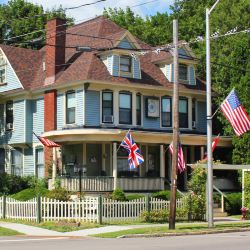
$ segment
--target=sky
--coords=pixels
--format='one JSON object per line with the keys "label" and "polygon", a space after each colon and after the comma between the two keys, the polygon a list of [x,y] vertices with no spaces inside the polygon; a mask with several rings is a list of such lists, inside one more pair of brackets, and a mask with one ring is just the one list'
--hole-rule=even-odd
{"label": "sky", "polygon": [[[169,12],[169,8],[171,4],[173,4],[174,0],[106,0],[105,2],[101,2],[90,6],[87,6],[72,10],[69,10],[66,12],[68,16],[75,18],[76,22],[82,20],[91,18],[102,14],[104,7],[106,8],[110,7],[114,8],[115,7],[125,9],[129,5],[133,11],[143,17],[156,14],[156,12],[164,13],[165,12]],[[95,2],[98,0],[39,0],[28,0],[26,1],[42,5],[44,9],[62,6],[64,8],[82,5],[82,4]],[[0,0],[0,4],[8,3],[8,0]],[[136,7],[132,7],[137,5],[145,3],[146,4]]]}

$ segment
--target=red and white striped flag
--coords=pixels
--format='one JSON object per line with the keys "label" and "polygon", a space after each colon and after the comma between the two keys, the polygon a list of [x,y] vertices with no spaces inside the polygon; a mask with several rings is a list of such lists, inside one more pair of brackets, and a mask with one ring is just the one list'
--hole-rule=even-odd
{"label": "red and white striped flag", "polygon": [[[184,158],[183,151],[181,145],[182,144],[179,144],[178,157],[178,169],[181,174],[186,168],[186,166]],[[171,142],[170,146],[169,144],[169,149],[172,155],[173,155],[173,142]]]}
{"label": "red and white striped flag", "polygon": [[241,104],[238,98],[235,90],[233,89],[221,105],[221,109],[227,119],[228,119],[232,126],[237,136],[239,136],[250,130],[250,118]]}
{"label": "red and white striped flag", "polygon": [[43,137],[37,135],[33,132],[34,134],[38,139],[45,147],[49,147],[51,148],[56,147],[60,147],[60,145],[50,140]]}
{"label": "red and white striped flag", "polygon": [[[212,153],[213,153],[216,147],[219,142],[220,138],[219,139],[219,135],[216,137],[215,137],[212,143]],[[203,160],[207,160],[207,154],[205,154],[205,158],[204,156]]]}

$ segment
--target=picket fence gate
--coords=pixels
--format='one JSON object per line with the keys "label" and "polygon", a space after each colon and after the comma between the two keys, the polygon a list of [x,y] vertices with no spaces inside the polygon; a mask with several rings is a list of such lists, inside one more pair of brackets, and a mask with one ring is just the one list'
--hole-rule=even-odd
{"label": "picket fence gate", "polygon": [[[0,197],[0,218],[12,219],[44,221],[57,221],[61,220],[89,222],[99,223],[106,222],[132,220],[138,220],[143,211],[158,210],[166,209],[169,210],[170,206],[170,202],[155,198],[150,197],[146,197],[130,201],[117,201],[107,198],[99,196],[100,197],[87,197],[80,201],[61,201],[44,197],[40,197],[25,201],[19,201],[9,197]],[[177,208],[181,208],[185,206],[186,202],[186,197],[177,200]]]}

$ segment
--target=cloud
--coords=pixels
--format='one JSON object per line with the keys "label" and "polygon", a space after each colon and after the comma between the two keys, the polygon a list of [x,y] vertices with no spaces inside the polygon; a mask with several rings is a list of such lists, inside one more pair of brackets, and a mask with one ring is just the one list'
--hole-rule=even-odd
{"label": "cloud", "polygon": [[[174,0],[160,0],[150,3],[150,0],[140,0],[136,1],[132,0],[106,0],[108,1],[98,3],[93,5],[87,6],[72,10],[67,10],[67,14],[72,17],[75,18],[76,22],[88,19],[102,14],[104,9],[109,7],[113,8],[115,7],[124,9],[129,5],[135,13],[143,17],[147,15],[154,15],[157,11],[162,13],[169,11],[169,5],[173,4]],[[87,3],[95,2],[97,0],[76,0],[72,1],[64,0],[57,1],[59,0],[27,0],[30,2],[35,3],[41,5],[46,9],[50,9],[54,7],[59,7],[60,5],[64,8],[81,5]],[[132,7],[143,3],[147,4],[136,7]]]}

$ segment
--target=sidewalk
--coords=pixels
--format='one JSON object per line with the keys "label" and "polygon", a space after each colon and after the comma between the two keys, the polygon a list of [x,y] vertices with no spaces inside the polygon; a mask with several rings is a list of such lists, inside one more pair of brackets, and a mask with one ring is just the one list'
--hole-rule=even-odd
{"label": "sidewalk", "polygon": [[[62,237],[63,236],[67,237],[72,236],[79,237],[86,236],[94,234],[98,234],[112,232],[120,231],[125,230],[137,228],[153,227],[162,226],[168,226],[168,224],[158,224],[136,225],[127,225],[121,226],[123,225],[116,226],[114,225],[101,227],[97,228],[87,229],[63,233],[41,228],[22,224],[6,222],[0,222],[0,227],[3,227],[18,231],[19,232],[29,236],[58,236]],[[228,223],[239,222],[242,220],[231,218],[226,217],[224,218],[216,218],[214,219],[215,223]],[[205,222],[195,222],[195,224],[203,223]],[[190,223],[180,223],[183,224],[192,224]]]}

